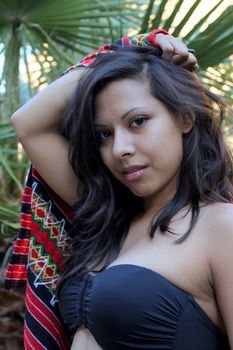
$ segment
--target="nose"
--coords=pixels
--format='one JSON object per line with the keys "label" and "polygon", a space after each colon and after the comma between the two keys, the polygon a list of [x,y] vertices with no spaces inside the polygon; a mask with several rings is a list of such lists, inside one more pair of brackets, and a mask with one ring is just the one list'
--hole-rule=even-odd
{"label": "nose", "polygon": [[115,132],[113,146],[113,151],[112,149],[113,155],[114,157],[120,159],[133,156],[135,152],[135,148],[131,135],[125,131],[117,131],[119,132]]}

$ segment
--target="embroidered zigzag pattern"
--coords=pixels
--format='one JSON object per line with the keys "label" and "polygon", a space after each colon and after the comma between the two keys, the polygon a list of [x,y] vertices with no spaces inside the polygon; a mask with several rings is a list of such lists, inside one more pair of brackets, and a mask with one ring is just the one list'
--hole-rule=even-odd
{"label": "embroidered zigzag pattern", "polygon": [[[30,249],[28,267],[29,265],[36,277],[34,282],[34,286],[44,285],[54,294],[57,279],[63,268],[63,253],[70,240],[65,229],[65,221],[63,217],[60,221],[57,219],[52,211],[52,200],[46,201],[38,195],[36,191],[38,183],[35,181],[32,185],[32,201],[31,206],[32,210],[33,220],[31,231]],[[51,302],[54,303],[56,302],[54,295],[53,296]]]}

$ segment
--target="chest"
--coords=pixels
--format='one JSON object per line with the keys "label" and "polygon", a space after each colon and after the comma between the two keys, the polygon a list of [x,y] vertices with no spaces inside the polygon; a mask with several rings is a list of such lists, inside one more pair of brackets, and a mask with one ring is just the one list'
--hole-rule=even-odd
{"label": "chest", "polygon": [[221,318],[211,281],[211,273],[209,264],[208,239],[205,229],[201,224],[198,224],[187,239],[180,243],[176,243],[176,240],[180,238],[187,228],[187,222],[179,221],[175,222],[172,226],[174,234],[164,233],[158,230],[155,233],[153,238],[150,238],[148,233],[150,226],[148,222],[142,220],[136,223],[131,226],[126,239],[117,258],[111,265],[128,264],[145,267],[153,271],[166,278],[170,283],[193,296],[197,303],[217,326],[224,331],[224,327]]}
{"label": "chest", "polygon": [[156,232],[153,238],[149,237],[148,228],[144,223],[131,228],[128,235],[116,260],[114,261],[114,265],[126,263],[133,264],[146,267],[163,275],[180,288],[185,290],[193,295],[197,295],[201,292],[208,294],[212,293],[209,283],[209,273],[207,244],[199,237],[195,237],[195,233],[182,243],[176,243],[176,240],[182,236],[177,234],[164,233],[160,231]]}

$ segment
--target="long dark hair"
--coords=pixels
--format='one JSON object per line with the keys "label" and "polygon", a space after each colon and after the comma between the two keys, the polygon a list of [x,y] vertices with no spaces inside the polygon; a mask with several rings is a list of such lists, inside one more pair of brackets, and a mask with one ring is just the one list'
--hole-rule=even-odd
{"label": "long dark hair", "polygon": [[190,226],[178,242],[183,241],[191,232],[198,218],[200,200],[206,203],[215,202],[230,202],[233,198],[233,191],[232,182],[233,174],[231,157],[224,143],[221,130],[221,126],[226,106],[222,100],[205,89],[195,75],[159,57],[157,51],[152,48],[130,47],[119,49],[115,52],[100,55],[92,65],[83,75],[67,110],[62,128],[64,135],[69,139],[70,149],[70,161],[75,172],[80,181],[79,198],[75,206],[73,222],[71,232],[73,239],[73,249],[66,263],[60,286],[67,279],[74,275],[79,278],[88,271],[99,271],[105,269],[116,257],[126,236],[131,222],[134,217],[142,212],[143,208],[142,199],[135,196],[124,186],[114,178],[102,161],[94,128],[95,110],[94,105],[97,94],[105,88],[110,82],[127,78],[133,78],[143,82],[148,81],[151,95],[163,102],[176,118],[183,116],[192,120],[193,126],[191,131],[183,137],[183,157],[177,191],[173,198],[166,204],[152,224],[149,234],[152,238],[157,228],[163,231],[170,231],[169,224],[174,215],[187,206],[191,212]]}

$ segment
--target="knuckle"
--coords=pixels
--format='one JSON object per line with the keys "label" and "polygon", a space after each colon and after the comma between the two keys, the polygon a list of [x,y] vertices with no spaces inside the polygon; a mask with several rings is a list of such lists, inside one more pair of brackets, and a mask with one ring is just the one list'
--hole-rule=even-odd
{"label": "knuckle", "polygon": [[189,62],[194,65],[197,64],[197,60],[195,56],[193,55],[192,54],[189,58]]}
{"label": "knuckle", "polygon": [[187,50],[183,50],[179,52],[179,55],[183,58],[188,58],[189,56],[189,54]]}
{"label": "knuckle", "polygon": [[168,54],[172,54],[174,50],[172,46],[168,46],[163,49],[164,53]]}

